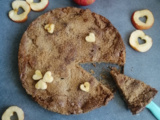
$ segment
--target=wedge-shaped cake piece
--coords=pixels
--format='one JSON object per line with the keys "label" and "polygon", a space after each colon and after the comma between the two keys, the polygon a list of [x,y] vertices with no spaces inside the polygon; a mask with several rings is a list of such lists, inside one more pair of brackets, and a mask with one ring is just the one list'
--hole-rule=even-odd
{"label": "wedge-shaped cake piece", "polygon": [[139,80],[137,80],[133,78],[126,76],[125,75],[118,72],[114,70],[112,70],[111,73],[112,76],[117,85],[117,86],[121,92],[122,95],[127,104],[129,109],[131,110],[132,114],[136,114],[140,112],[144,109],[147,104],[149,104],[154,97],[156,95],[157,91],[156,89],[151,87],[152,86],[147,85],[143,82]]}

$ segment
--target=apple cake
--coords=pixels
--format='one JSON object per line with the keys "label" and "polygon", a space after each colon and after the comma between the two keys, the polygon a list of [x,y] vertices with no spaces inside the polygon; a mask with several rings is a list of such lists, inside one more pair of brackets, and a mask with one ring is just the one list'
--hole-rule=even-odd
{"label": "apple cake", "polygon": [[126,76],[123,74],[122,74],[115,70],[113,70],[110,72],[119,89],[127,104],[129,109],[131,110],[132,114],[136,114],[140,112],[144,109],[147,104],[149,104],[154,97],[157,93],[157,90],[154,88],[153,88],[150,86],[139,80],[137,80],[133,78]]}
{"label": "apple cake", "polygon": [[[124,66],[125,62],[125,47],[122,39],[119,33],[109,20],[102,16],[92,12],[88,9],[84,9],[69,7],[65,8],[60,8],[50,11],[39,17],[34,21],[30,25],[23,35],[20,44],[19,49],[19,53],[18,57],[20,78],[23,86],[26,90],[28,94],[32,96],[35,101],[48,110],[68,115],[69,114],[78,114],[87,112],[99,107],[106,105],[113,97],[113,93],[105,86],[99,82],[90,74],[82,68],[79,64],[82,63],[88,63],[101,62],[112,63]],[[48,71],[52,72],[53,79],[53,83],[47,83],[47,89],[36,89],[34,85],[38,82],[32,79],[32,77],[36,70],[40,70],[43,75]],[[90,88],[88,92],[86,92],[80,89],[80,85],[85,82],[87,82],[90,84]],[[50,33],[44,29],[47,24],[54,24],[54,32]],[[84,39],[91,33],[95,36],[95,42],[88,42]]]}

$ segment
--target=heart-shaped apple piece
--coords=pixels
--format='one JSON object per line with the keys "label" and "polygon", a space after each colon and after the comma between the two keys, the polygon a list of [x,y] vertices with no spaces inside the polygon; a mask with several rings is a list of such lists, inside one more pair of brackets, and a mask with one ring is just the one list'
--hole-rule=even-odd
{"label": "heart-shaped apple piece", "polygon": [[36,89],[40,89],[43,90],[47,89],[47,85],[46,82],[42,81],[44,80],[40,80],[36,83],[35,87]]}
{"label": "heart-shaped apple piece", "polygon": [[31,9],[34,11],[41,11],[45,9],[49,4],[49,0],[40,0],[40,2],[39,3],[35,3],[34,0],[26,0],[28,4],[30,4]]}
{"label": "heart-shaped apple piece", "polygon": [[[9,18],[15,22],[25,22],[27,20],[28,16],[28,15],[30,11],[31,10],[29,4],[28,6],[27,2],[19,0],[14,1],[12,3],[12,7],[14,9],[9,12]],[[24,12],[20,14],[18,14],[18,9],[21,7],[24,11]]]}
{"label": "heart-shaped apple piece", "polygon": [[43,79],[44,82],[50,83],[54,80],[53,79],[52,75],[50,71],[47,71],[44,76]]}
{"label": "heart-shaped apple piece", "polygon": [[[149,50],[151,48],[152,44],[152,38],[146,35],[145,34],[144,32],[140,30],[135,30],[137,31],[132,32],[131,37],[130,35],[129,43],[132,48],[140,52],[145,52]],[[138,39],[139,38],[140,38],[146,42],[142,44],[139,44]]]}
{"label": "heart-shaped apple piece", "polygon": [[85,82],[85,83],[80,85],[80,88],[82,91],[89,92],[90,88],[90,83],[89,82]]}
{"label": "heart-shaped apple piece", "polygon": [[[132,15],[131,19],[132,23],[136,29],[143,30],[143,29],[147,29],[151,28],[154,23],[154,17],[151,11],[147,9],[143,10],[137,11],[135,11]],[[146,22],[143,22],[139,19],[142,17],[146,17]]]}
{"label": "heart-shaped apple piece", "polygon": [[53,33],[54,31],[55,25],[53,24],[46,24],[44,28],[46,30],[50,33]]}
{"label": "heart-shaped apple piece", "polygon": [[36,70],[34,75],[32,76],[33,80],[39,80],[43,77],[41,71],[40,70]]}
{"label": "heart-shaped apple piece", "polygon": [[22,109],[16,106],[12,106],[10,107],[6,110],[2,116],[2,120],[11,120],[11,116],[13,116],[13,113],[16,113],[18,118],[18,120],[24,120],[24,113]]}
{"label": "heart-shaped apple piece", "polygon": [[88,37],[87,35],[86,38],[85,38],[87,42],[95,42],[95,34],[94,33],[90,33]]}

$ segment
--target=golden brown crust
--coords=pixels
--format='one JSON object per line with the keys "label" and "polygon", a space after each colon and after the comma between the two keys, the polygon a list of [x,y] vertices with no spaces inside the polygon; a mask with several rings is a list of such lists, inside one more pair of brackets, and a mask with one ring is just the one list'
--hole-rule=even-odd
{"label": "golden brown crust", "polygon": [[[78,63],[95,62],[106,62],[115,63],[121,65],[125,65],[125,47],[119,33],[107,19],[95,13],[93,13],[89,10],[83,10],[83,9],[67,7],[53,10],[39,17],[34,21],[33,21],[24,34],[21,41],[19,51],[19,69],[21,81],[23,86],[26,90],[40,105],[49,110],[63,114],[78,114],[83,113],[107,104],[113,97],[113,93],[106,87],[100,83],[92,76],[87,72],[80,67]],[[53,82],[49,84],[47,90],[38,90],[34,87],[36,83],[32,78],[32,76],[37,68],[42,71],[43,76],[46,71],[51,71],[54,78]],[[80,90],[79,87],[80,84],[87,81],[92,85],[88,93]],[[96,43],[90,43],[85,41],[85,37],[91,32],[95,33],[96,39]],[[55,29],[53,34],[49,34],[48,32],[44,30],[44,25],[50,23],[55,24]]]}

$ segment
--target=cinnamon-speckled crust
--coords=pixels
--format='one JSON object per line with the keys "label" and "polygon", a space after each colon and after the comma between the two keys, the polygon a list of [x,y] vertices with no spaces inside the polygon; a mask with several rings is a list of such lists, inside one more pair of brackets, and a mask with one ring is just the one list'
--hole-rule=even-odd
{"label": "cinnamon-speckled crust", "polygon": [[129,109],[131,110],[132,114],[136,114],[140,112],[144,109],[146,105],[150,103],[151,101],[157,93],[157,91],[156,89],[151,87],[152,86],[147,85],[143,82],[139,80],[137,80],[133,78],[126,76],[114,70],[113,71],[112,69],[111,74],[113,77],[117,85],[117,86],[121,92],[122,95],[127,104]]}
{"label": "cinnamon-speckled crust", "polygon": [[[33,21],[24,34],[21,41],[19,49],[19,69],[21,81],[23,86],[26,90],[40,105],[49,110],[63,114],[78,114],[87,112],[99,107],[107,104],[113,97],[113,93],[109,89],[99,82],[92,76],[87,72],[79,66],[79,63],[94,62],[106,62],[115,63],[123,66],[125,63],[125,47],[120,35],[116,29],[107,19],[102,16],[92,12],[88,9],[84,10],[83,9],[67,7],[53,10],[39,17],[34,21]],[[32,80],[32,76],[37,68],[41,71],[43,75],[47,71],[51,71],[54,78],[53,83],[47,83],[48,86],[46,90],[37,90],[35,87],[36,81]],[[85,82],[87,81],[91,84],[89,92],[85,92],[79,89],[80,84]],[[90,32],[94,33],[96,37],[96,42],[92,43],[86,42],[85,38]],[[49,23],[55,24],[55,29],[53,34],[48,33],[44,28],[44,26]]]}

